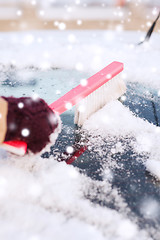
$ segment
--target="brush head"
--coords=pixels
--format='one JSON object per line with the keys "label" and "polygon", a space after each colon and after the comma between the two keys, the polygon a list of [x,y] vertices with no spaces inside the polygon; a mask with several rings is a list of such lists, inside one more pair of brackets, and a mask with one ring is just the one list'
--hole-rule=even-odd
{"label": "brush head", "polygon": [[97,111],[109,102],[117,99],[126,92],[126,86],[123,80],[123,79],[120,78],[120,74],[118,75],[107,82],[92,93],[83,99],[80,103],[76,105],[75,112],[75,116],[74,123],[78,125],[78,126],[82,126],[86,119],[88,119],[91,115]]}

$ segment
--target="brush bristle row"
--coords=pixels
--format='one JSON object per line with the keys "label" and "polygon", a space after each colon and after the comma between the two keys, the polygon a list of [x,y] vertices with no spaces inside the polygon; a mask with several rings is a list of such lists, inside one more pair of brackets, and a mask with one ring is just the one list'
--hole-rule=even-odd
{"label": "brush bristle row", "polygon": [[78,126],[82,126],[85,120],[89,118],[90,116],[101,108],[110,101],[118,99],[121,95],[125,93],[126,89],[125,83],[124,82],[118,75],[118,76],[117,76],[110,80],[95,91],[82,100],[81,102],[76,105],[75,113],[75,117],[74,121]]}

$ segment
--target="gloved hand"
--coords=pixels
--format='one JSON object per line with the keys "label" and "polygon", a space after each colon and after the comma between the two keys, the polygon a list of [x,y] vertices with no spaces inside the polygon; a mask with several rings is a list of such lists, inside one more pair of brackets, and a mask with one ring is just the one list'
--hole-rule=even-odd
{"label": "gloved hand", "polygon": [[60,131],[60,118],[52,111],[44,100],[39,98],[35,99],[28,97],[15,98],[13,97],[0,97],[0,144],[4,141],[20,140],[26,142],[29,150],[34,153],[40,152],[47,144],[51,142],[54,143]]}

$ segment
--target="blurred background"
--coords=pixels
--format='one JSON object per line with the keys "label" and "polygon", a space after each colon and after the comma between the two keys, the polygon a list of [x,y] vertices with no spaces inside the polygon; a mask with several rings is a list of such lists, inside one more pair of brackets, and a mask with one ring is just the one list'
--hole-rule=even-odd
{"label": "blurred background", "polygon": [[[160,0],[0,0],[0,31],[18,31],[42,29],[57,29],[61,30],[70,29],[109,29],[122,30],[120,29],[129,30],[138,30],[142,31],[148,29],[148,28],[156,17],[159,11],[160,7]],[[155,30],[159,31],[158,26]]]}

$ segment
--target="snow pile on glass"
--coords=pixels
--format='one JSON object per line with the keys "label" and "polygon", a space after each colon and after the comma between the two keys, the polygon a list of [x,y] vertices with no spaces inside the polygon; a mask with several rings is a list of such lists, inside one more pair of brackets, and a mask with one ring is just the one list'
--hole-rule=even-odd
{"label": "snow pile on glass", "polygon": [[[47,159],[43,159],[39,156],[33,156],[22,158],[14,157],[1,150],[0,181],[1,226],[0,235],[0,239],[13,239],[13,235],[16,239],[25,239],[36,240],[53,238],[56,239],[100,239],[129,240],[144,239],[148,240],[152,239],[145,230],[140,230],[136,222],[132,217],[128,218],[129,212],[122,198],[118,193],[118,189],[111,188],[109,175],[112,179],[112,172],[107,168],[104,172],[103,181],[99,182],[92,179],[79,173],[78,169],[63,163],[57,163],[53,157]],[[30,77],[24,70],[33,68],[47,71],[53,68],[59,68],[75,70],[80,73],[85,72],[90,76],[113,61],[120,61],[124,63],[125,69],[122,76],[126,82],[137,82],[154,89],[159,93],[160,87],[159,77],[160,73],[159,64],[160,60],[159,49],[159,35],[155,34],[149,43],[139,46],[136,44],[144,38],[144,33],[127,32],[123,32],[123,26],[118,26],[116,32],[108,31],[62,31],[58,32],[54,31],[22,33],[8,33],[0,34],[0,43],[1,56],[0,60],[1,68],[1,74],[6,76],[7,71],[6,67],[14,72],[19,69],[21,72],[22,81],[27,83]],[[86,121],[84,128],[88,130],[95,136],[110,137],[117,137],[133,136],[132,146],[136,152],[140,153],[144,152],[150,156],[147,163],[150,170],[156,174],[157,169],[160,165],[157,161],[159,157],[159,149],[160,136],[159,127],[155,126],[144,120],[136,117],[124,106],[120,102],[116,101],[106,106]],[[156,209],[159,209],[159,203],[148,199],[142,203],[141,213],[147,218],[156,217]],[[99,198],[115,201],[118,211],[92,203],[86,196],[91,196],[100,191]],[[113,155],[116,151],[122,152],[124,147],[120,142],[112,150]],[[43,88],[47,85],[47,81],[43,84]],[[152,206],[149,213],[148,206]],[[156,163],[156,169],[152,163]],[[2,76],[1,84],[4,79]]]}

